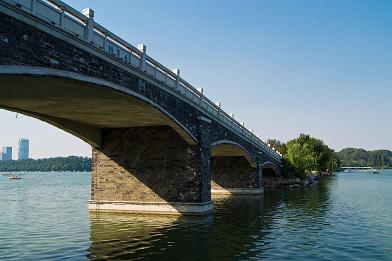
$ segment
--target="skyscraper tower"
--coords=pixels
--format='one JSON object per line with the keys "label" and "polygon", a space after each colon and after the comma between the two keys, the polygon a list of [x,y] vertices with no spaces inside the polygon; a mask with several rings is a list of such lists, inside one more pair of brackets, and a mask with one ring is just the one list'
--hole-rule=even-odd
{"label": "skyscraper tower", "polygon": [[12,160],[12,147],[10,147],[4,146],[2,149],[2,160]]}
{"label": "skyscraper tower", "polygon": [[19,145],[18,158],[19,160],[24,159],[28,159],[29,157],[29,140],[27,139],[22,138],[20,139],[19,140]]}

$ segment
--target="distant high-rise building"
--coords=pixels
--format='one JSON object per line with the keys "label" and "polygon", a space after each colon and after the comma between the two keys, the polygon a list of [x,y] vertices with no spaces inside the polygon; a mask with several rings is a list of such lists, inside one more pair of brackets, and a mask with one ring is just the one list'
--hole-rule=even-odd
{"label": "distant high-rise building", "polygon": [[19,144],[18,159],[28,159],[29,157],[29,140],[27,139],[22,138],[20,139],[19,140]]}
{"label": "distant high-rise building", "polygon": [[2,160],[12,160],[12,147],[10,147],[4,146],[2,149]]}

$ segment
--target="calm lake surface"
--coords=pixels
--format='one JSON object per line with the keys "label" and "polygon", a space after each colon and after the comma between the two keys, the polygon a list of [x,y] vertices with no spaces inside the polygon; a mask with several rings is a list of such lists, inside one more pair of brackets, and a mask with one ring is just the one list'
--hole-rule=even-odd
{"label": "calm lake surface", "polygon": [[90,173],[32,173],[23,175],[21,180],[10,180],[6,177],[0,175],[0,260],[257,260],[261,259],[280,260],[392,260],[392,171],[383,171],[376,175],[364,173],[339,174],[323,182],[319,187],[297,191],[266,192],[263,197],[249,197],[239,196],[214,199],[215,209],[213,215],[206,218],[147,217],[119,214],[89,214],[87,210],[87,202],[90,196]]}

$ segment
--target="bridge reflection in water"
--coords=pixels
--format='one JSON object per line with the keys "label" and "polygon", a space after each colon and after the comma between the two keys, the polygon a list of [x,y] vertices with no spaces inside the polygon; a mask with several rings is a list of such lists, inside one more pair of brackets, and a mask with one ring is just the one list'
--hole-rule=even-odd
{"label": "bridge reflection in water", "polygon": [[[101,260],[105,259],[118,260],[134,260],[138,259],[157,260],[237,260],[242,259],[247,260],[253,257],[258,258],[273,255],[283,254],[289,249],[281,249],[282,253],[271,253],[271,250],[282,246],[277,245],[278,237],[284,237],[285,229],[295,230],[304,226],[317,227],[318,224],[322,223],[328,206],[328,182],[324,182],[320,187],[305,191],[267,192],[264,197],[243,195],[213,197],[215,209],[214,215],[203,218],[198,218],[186,216],[177,217],[157,216],[137,216],[125,214],[90,213],[91,231],[91,244],[87,258],[91,260]],[[285,214],[290,212],[304,213],[291,219],[284,219]]]}

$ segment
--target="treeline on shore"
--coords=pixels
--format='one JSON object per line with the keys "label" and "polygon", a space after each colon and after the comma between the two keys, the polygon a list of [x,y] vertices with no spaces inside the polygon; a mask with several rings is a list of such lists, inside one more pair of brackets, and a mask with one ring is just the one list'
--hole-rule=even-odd
{"label": "treeline on shore", "polygon": [[80,171],[91,171],[92,167],[92,163],[91,158],[74,156],[70,156],[68,157],[58,157],[42,159],[11,160],[4,161],[0,161],[0,172],[19,171],[30,171],[28,172],[37,171],[45,172],[54,171],[74,171],[72,172]]}
{"label": "treeline on shore", "polygon": [[322,140],[312,137],[309,135],[301,134],[298,138],[291,140],[286,143],[272,139],[266,141],[283,155],[283,175],[287,177],[295,177],[304,178],[314,173],[329,173],[340,169],[340,167],[371,167],[380,169],[381,168],[392,168],[392,151],[386,150],[381,150],[367,151],[363,149],[347,148],[337,152],[327,146]]}
{"label": "treeline on shore", "polygon": [[363,149],[350,148],[346,148],[337,153],[339,159],[342,167],[362,167],[385,168],[392,168],[392,151],[386,150],[381,150],[367,151]]}
{"label": "treeline on shore", "polygon": [[288,178],[297,177],[303,179],[316,173],[318,174],[323,173],[328,174],[338,169],[340,164],[337,154],[334,150],[328,147],[322,140],[312,137],[309,135],[301,134],[298,138],[291,140],[286,143],[276,140],[271,139],[266,141],[283,155],[283,175]]}

